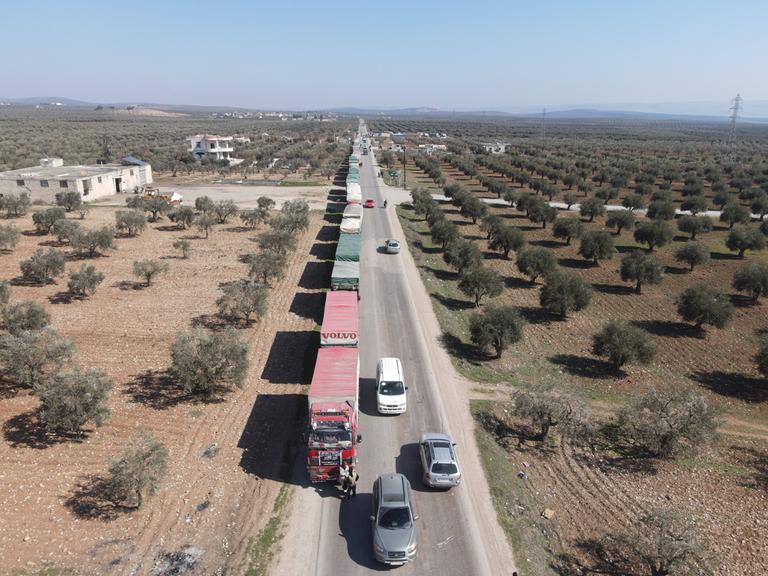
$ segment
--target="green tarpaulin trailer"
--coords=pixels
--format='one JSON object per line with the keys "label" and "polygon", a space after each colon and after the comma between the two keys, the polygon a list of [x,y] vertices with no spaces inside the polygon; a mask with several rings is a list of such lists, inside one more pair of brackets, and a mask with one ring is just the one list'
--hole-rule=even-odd
{"label": "green tarpaulin trailer", "polygon": [[336,261],[344,261],[359,262],[361,243],[361,238],[360,234],[353,234],[341,233],[339,237],[336,253]]}
{"label": "green tarpaulin trailer", "polygon": [[357,290],[359,283],[359,262],[346,261],[336,260],[333,269],[331,279],[331,290]]}

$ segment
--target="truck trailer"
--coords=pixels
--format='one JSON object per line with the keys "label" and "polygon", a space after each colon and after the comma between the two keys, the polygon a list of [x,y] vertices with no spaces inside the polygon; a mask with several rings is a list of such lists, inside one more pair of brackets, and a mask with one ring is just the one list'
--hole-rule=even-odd
{"label": "truck trailer", "polygon": [[309,427],[307,435],[307,465],[310,481],[314,483],[338,479],[339,467],[345,462],[350,465],[355,465],[357,460],[357,445],[362,439],[358,432],[359,399],[358,395],[359,369],[358,351],[356,347],[325,347],[319,349],[308,397],[309,413]]}
{"label": "truck trailer", "polygon": [[342,291],[334,292],[326,292],[326,298],[323,317],[323,321],[320,334],[320,346],[325,347],[334,346],[357,347],[358,343],[358,301],[354,292]]}
{"label": "truck trailer", "polygon": [[357,291],[359,286],[359,262],[349,261],[335,260],[331,276],[331,290],[350,290]]}

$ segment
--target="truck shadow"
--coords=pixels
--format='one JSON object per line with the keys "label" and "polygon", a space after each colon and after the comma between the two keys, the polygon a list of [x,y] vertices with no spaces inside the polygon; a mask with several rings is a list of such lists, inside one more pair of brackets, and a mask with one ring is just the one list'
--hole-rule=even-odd
{"label": "truck shadow", "polygon": [[314,331],[277,331],[262,373],[260,377],[273,384],[308,384],[311,380],[319,345],[319,333]]}
{"label": "truck shadow", "polygon": [[359,393],[360,411],[365,414],[370,416],[381,417],[385,416],[378,413],[376,399],[376,383],[375,378],[359,378]]}

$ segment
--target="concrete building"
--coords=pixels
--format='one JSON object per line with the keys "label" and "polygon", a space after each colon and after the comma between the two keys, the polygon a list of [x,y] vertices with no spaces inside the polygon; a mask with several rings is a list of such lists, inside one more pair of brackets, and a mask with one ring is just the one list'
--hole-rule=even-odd
{"label": "concrete building", "polygon": [[64,166],[62,158],[42,158],[38,167],[23,168],[0,173],[0,194],[18,194],[24,192],[28,193],[31,199],[54,203],[57,191],[73,190],[80,193],[85,202],[117,193],[133,192],[134,188],[153,183],[152,169],[149,164],[133,157],[127,156],[117,163],[83,166]]}
{"label": "concrete building", "polygon": [[480,145],[486,150],[484,151],[494,154],[504,154],[510,146],[510,143],[504,142],[497,142],[489,143],[487,142]]}
{"label": "concrete building", "polygon": [[231,165],[239,164],[243,160],[234,158],[233,136],[219,136],[202,134],[198,134],[187,138],[189,145],[189,151],[199,161],[205,158],[213,160],[226,160]]}
{"label": "concrete building", "polygon": [[423,152],[430,156],[436,151],[447,151],[447,145],[439,144],[428,143],[426,144],[419,144],[418,147],[419,151]]}

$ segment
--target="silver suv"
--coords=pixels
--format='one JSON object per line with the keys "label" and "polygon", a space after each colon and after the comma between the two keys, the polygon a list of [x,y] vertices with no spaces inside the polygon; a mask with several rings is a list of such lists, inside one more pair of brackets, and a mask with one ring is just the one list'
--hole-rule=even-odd
{"label": "silver suv", "polygon": [[420,454],[423,471],[423,480],[426,485],[435,488],[449,488],[460,485],[461,475],[454,448],[455,444],[449,435],[440,433],[424,433],[420,441]]}
{"label": "silver suv", "polygon": [[374,555],[377,561],[392,565],[401,565],[415,558],[417,546],[414,522],[419,518],[413,513],[410,488],[407,479],[402,474],[394,473],[379,476],[374,483],[372,502],[373,509],[370,518],[372,523],[373,545]]}

